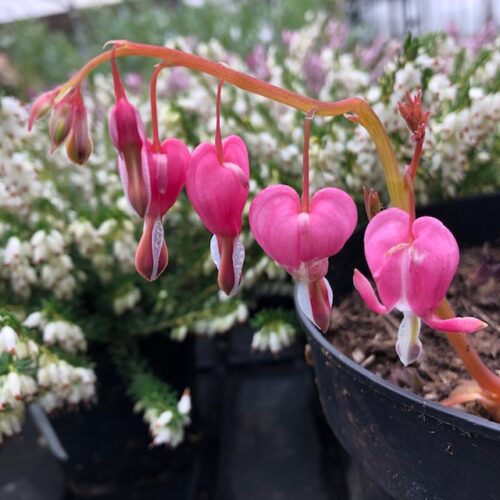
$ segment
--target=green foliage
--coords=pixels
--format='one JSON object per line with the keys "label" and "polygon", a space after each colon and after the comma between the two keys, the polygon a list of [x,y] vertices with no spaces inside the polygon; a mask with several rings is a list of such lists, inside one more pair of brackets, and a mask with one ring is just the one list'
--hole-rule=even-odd
{"label": "green foliage", "polygon": [[288,309],[276,308],[271,309],[267,308],[259,311],[251,318],[250,323],[254,330],[258,330],[273,323],[284,323],[288,324],[298,331],[300,328],[294,311]]}

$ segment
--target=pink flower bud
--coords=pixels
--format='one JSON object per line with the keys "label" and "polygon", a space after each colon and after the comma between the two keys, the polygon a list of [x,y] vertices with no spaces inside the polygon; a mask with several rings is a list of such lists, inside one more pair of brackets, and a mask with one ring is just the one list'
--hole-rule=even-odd
{"label": "pink flower bud", "polygon": [[87,113],[80,91],[77,89],[73,102],[72,125],[66,144],[67,155],[71,161],[80,165],[85,164],[92,152],[92,142],[89,133],[88,126]]}
{"label": "pink flower bud", "polygon": [[119,154],[118,167],[124,190],[125,195],[135,213],[142,218],[145,216],[150,200],[146,137],[144,125],[135,107],[129,103],[126,97],[121,97],[111,109],[109,115],[109,130],[112,141]]}
{"label": "pink flower bud", "polygon": [[44,116],[52,109],[55,100],[59,92],[59,87],[57,87],[50,91],[44,93],[37,98],[33,103],[31,107],[28,123],[28,129],[30,132],[32,128],[35,121]]}
{"label": "pink flower bud", "polygon": [[144,218],[150,202],[150,195],[148,157],[148,147],[146,137],[145,128],[137,109],[128,101],[118,70],[115,59],[112,58],[112,67],[115,97],[116,101],[109,113],[109,131],[112,142],[119,154],[118,167],[125,195],[132,209],[139,217]]}
{"label": "pink flower bud", "polygon": [[266,253],[289,272],[299,284],[299,305],[307,316],[324,332],[328,327],[332,301],[332,291],[325,277],[328,267],[327,258],[339,252],[353,232],[357,222],[357,213],[355,204],[348,194],[337,188],[323,188],[312,196],[310,210],[306,212],[302,211],[299,195],[290,186],[276,185],[265,189],[256,196],[250,208],[249,219],[251,230],[256,240]]}
{"label": "pink flower bud", "polygon": [[212,256],[219,270],[218,282],[224,292],[229,295],[235,293],[241,279],[241,270],[244,259],[244,249],[238,237],[242,228],[242,213],[248,196],[249,170],[248,152],[245,144],[240,137],[233,135],[222,141],[222,158],[218,157],[216,146],[209,143],[200,144],[193,153],[188,168],[186,180],[186,187],[188,198],[207,229],[215,235],[211,245]]}
{"label": "pink flower bud", "polygon": [[73,118],[73,91],[71,91],[60,101],[54,106],[49,120],[49,135],[52,141],[51,152],[52,152],[67,139],[71,129]]}
{"label": "pink flower bud", "polygon": [[368,225],[364,238],[366,259],[381,298],[380,302],[368,280],[356,269],[354,275],[354,285],[370,309],[380,314],[386,314],[395,308],[402,312],[404,316],[399,329],[396,349],[403,364],[407,365],[415,361],[420,356],[422,349],[419,337],[420,319],[429,326],[442,331],[471,333],[485,327],[486,323],[471,317],[454,318],[443,320],[438,318],[434,312],[444,297],[458,266],[459,252],[457,243],[451,232],[437,219],[430,217],[421,217],[415,220],[410,228],[410,217],[408,213],[398,208],[391,208],[381,212],[372,219]]}

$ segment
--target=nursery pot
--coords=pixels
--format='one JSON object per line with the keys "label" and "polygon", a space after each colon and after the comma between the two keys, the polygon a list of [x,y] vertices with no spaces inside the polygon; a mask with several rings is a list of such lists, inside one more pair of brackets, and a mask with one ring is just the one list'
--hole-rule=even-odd
{"label": "nursery pot", "polygon": [[[369,478],[382,489],[379,494],[372,491],[369,499],[460,500],[495,500],[500,498],[500,425],[491,421],[440,405],[397,387],[365,369],[337,350],[297,307],[298,318],[306,332],[311,349],[317,384],[324,412],[331,428],[352,459],[360,465]],[[421,212],[438,217],[453,231],[459,242],[477,244],[500,236],[500,228],[496,219],[486,214],[500,214],[500,196],[455,201],[449,204],[431,207]],[[338,280],[342,283],[352,280],[352,269],[360,264],[362,231],[354,237],[352,257],[349,264],[344,260],[341,272],[350,277]]]}
{"label": "nursery pot", "polygon": [[[187,498],[186,493],[193,481],[193,464],[197,451],[187,435],[184,443],[174,449],[164,446],[150,448],[151,436],[141,414],[133,412],[133,402],[126,392],[127,388],[110,358],[109,352],[102,346],[91,346],[90,353],[96,369],[98,397],[96,404],[71,412],[62,412],[51,417],[51,423],[63,453],[54,453],[63,464],[66,472],[67,487],[72,498],[120,499],[131,498],[152,498],[168,491],[175,497]],[[193,388],[194,375],[193,342],[189,339],[183,343],[174,342],[160,334],[148,336],[140,344],[141,352],[146,356],[156,376],[165,381],[180,394],[185,387]]]}

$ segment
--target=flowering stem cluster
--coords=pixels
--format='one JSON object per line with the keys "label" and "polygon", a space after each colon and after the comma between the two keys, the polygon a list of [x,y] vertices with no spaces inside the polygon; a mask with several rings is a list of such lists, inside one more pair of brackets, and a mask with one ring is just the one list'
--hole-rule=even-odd
{"label": "flowering stem cluster", "polygon": [[[384,314],[396,306],[404,315],[398,338],[397,352],[405,364],[414,361],[422,351],[418,336],[421,319],[435,328],[450,332],[451,342],[482,389],[500,405],[500,379],[484,366],[461,331],[472,332],[486,325],[473,318],[456,318],[444,296],[458,264],[458,248],[452,235],[439,221],[416,219],[413,186],[423,146],[429,113],[423,113],[420,94],[400,105],[400,111],[413,134],[415,153],[405,173],[401,175],[396,157],[386,132],[377,116],[367,103],[357,97],[330,102],[312,99],[273,85],[223,65],[179,50],[124,41],[112,41],[113,47],[90,61],[68,81],[53,91],[42,96],[34,103],[31,122],[54,107],[53,115],[81,85],[88,73],[104,62],[112,60],[117,103],[112,113],[111,135],[123,161],[124,187],[132,207],[145,221],[144,235],[136,255],[139,270],[147,279],[155,279],[167,264],[168,258],[160,220],[176,198],[185,181],[180,180],[169,205],[160,209],[154,193],[170,186],[166,181],[172,160],[157,136],[156,81],[159,71],[167,66],[181,66],[219,78],[215,146],[206,142],[193,152],[186,169],[186,185],[188,197],[205,225],[214,235],[211,245],[212,256],[219,270],[219,286],[229,295],[235,293],[240,283],[244,249],[238,237],[241,230],[241,212],[248,193],[248,157],[245,145],[238,136],[230,136],[222,141],[220,127],[220,99],[223,82],[306,113],[304,131],[303,190],[301,200],[290,187],[279,185],[264,189],[255,199],[250,210],[250,225],[255,238],[267,253],[299,282],[302,291],[298,301],[312,321],[325,331],[328,327],[332,292],[324,277],[328,266],[327,258],[340,250],[356,225],[356,209],[347,194],[333,188],[322,189],[309,199],[309,134],[313,116],[343,116],[365,128],[371,137],[379,154],[392,207],[373,218],[366,236],[376,247],[380,232],[387,244],[387,252],[379,257],[380,245],[368,259],[382,275],[382,259],[389,258],[384,271],[394,288],[393,293],[385,286],[381,305],[365,277],[355,273],[355,285],[371,308]],[[151,103],[153,122],[153,144],[146,140],[142,123],[130,110],[116,67],[116,58],[130,56],[150,57],[164,61],[154,71],[151,84]],[[419,290],[419,285],[397,297],[402,284],[394,282],[395,270],[416,274],[407,266],[416,265],[419,252],[429,250],[424,240],[434,233],[440,238],[440,251],[449,253],[449,266],[437,280],[433,290]],[[405,229],[387,239],[386,222]],[[142,157],[147,167],[141,171],[132,165]],[[419,278],[425,282],[423,275],[438,263],[429,262]],[[269,233],[271,218],[275,224],[275,232]],[[327,231],[330,226],[337,228],[335,236]],[[378,232],[384,219],[384,230]],[[139,180],[131,175],[142,176]]]}

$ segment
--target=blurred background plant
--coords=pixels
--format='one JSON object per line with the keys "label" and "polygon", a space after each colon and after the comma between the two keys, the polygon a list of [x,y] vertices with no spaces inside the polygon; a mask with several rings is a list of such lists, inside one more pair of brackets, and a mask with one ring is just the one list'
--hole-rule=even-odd
{"label": "blurred background plant", "polygon": [[[87,167],[74,167],[60,150],[48,157],[49,141],[43,124],[29,135],[26,130],[28,107],[24,104],[34,93],[61,82],[109,39],[126,38],[180,48],[230,65],[273,83],[327,101],[358,95],[368,100],[388,130],[402,166],[411,158],[406,127],[395,106],[405,92],[422,88],[425,105],[433,113],[417,189],[422,204],[454,196],[496,191],[500,186],[500,39],[493,24],[471,37],[462,37],[453,30],[403,40],[377,36],[334,19],[333,2],[275,2],[244,0],[234,7],[232,2],[184,2],[190,5],[164,7],[153,1],[131,2],[78,14],[77,29],[61,32],[40,21],[24,21],[1,27],[0,42],[11,71],[0,102],[0,215],[1,305],[0,328],[0,435],[18,431],[26,402],[37,397],[48,411],[95,399],[95,374],[85,354],[87,343],[104,348],[125,378],[132,398],[150,426],[154,444],[179,444],[189,419],[189,393],[177,394],[155,375],[135,347],[142,337],[155,333],[182,342],[187,334],[220,335],[251,315],[256,332],[251,347],[275,353],[292,342],[297,332],[292,318],[282,309],[262,308],[271,296],[278,307],[288,302],[292,289],[286,275],[259,249],[246,228],[243,237],[247,253],[242,291],[229,300],[217,293],[215,268],[208,253],[210,238],[183,195],[166,217],[165,232],[171,259],[165,274],[155,283],[146,282],[134,271],[134,255],[141,223],[131,215],[124,200],[107,131],[107,111],[114,102],[109,68],[103,67],[89,78],[86,97],[95,149]],[[252,178],[250,199],[266,185],[283,182],[299,189],[303,116],[297,112],[226,86],[223,92],[223,134],[237,133],[245,139],[250,153]],[[363,185],[382,191],[383,184],[374,147],[363,130],[344,119],[314,119],[311,140],[312,185],[316,188],[330,184],[346,189],[361,203]],[[199,142],[212,140],[215,127],[215,82],[211,79],[175,68],[163,72],[159,81],[159,113],[161,137],[179,137],[193,149]],[[147,124],[150,120],[147,81],[154,61],[119,60],[129,95]]]}

